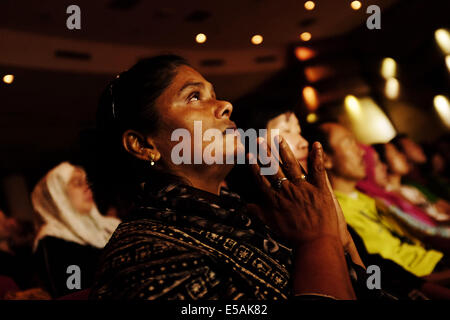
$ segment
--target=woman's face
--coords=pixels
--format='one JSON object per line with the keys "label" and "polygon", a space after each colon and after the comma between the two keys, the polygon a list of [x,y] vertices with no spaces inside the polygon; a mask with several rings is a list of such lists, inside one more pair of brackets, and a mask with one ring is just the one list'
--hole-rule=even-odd
{"label": "woman's face", "polygon": [[[237,127],[230,119],[233,108],[231,103],[217,99],[212,84],[205,80],[202,75],[192,68],[184,65],[177,68],[177,72],[171,83],[156,100],[156,107],[160,115],[161,121],[160,129],[156,135],[151,137],[161,155],[161,160],[170,166],[170,160],[172,156],[172,149],[182,140],[171,141],[172,132],[177,129],[184,129],[190,136],[191,163],[195,163],[194,153],[202,163],[197,166],[204,166],[209,154],[216,159],[218,154],[224,164],[226,159],[233,158],[240,152],[244,152],[244,148],[241,143],[237,132],[226,133],[225,130],[231,131]],[[202,138],[207,129],[216,129],[220,136],[215,136],[208,141],[204,141],[207,137]]]}
{"label": "woman's face", "polygon": [[409,138],[402,138],[400,141],[401,145],[406,156],[410,161],[414,163],[421,164],[425,163],[427,160],[427,158],[421,146]]}
{"label": "woman's face", "polygon": [[286,112],[270,120],[267,125],[268,133],[272,129],[278,129],[280,134],[285,140],[288,144],[297,160],[302,166],[305,170],[307,169],[308,149],[308,141],[301,136],[301,128],[298,120],[294,113],[290,112]]}
{"label": "woman's face", "polygon": [[66,190],[69,199],[74,209],[83,214],[88,214],[91,210],[95,204],[94,203],[92,192],[88,185],[85,172],[80,168],[75,168],[71,177],[67,185]]}
{"label": "woman's face", "polygon": [[379,186],[385,188],[388,184],[388,182],[387,165],[382,162],[379,157],[378,153],[375,152],[374,155],[375,164],[374,171],[374,175],[375,183]]}
{"label": "woman's face", "polygon": [[434,173],[439,174],[437,173],[442,173],[445,171],[446,161],[445,163],[445,158],[439,153],[435,153],[431,158],[432,168]]}
{"label": "woman's face", "polygon": [[387,143],[385,146],[386,159],[389,170],[391,172],[395,174],[404,175],[408,174],[408,173],[410,169],[406,156],[395,147],[396,146],[390,143]]}

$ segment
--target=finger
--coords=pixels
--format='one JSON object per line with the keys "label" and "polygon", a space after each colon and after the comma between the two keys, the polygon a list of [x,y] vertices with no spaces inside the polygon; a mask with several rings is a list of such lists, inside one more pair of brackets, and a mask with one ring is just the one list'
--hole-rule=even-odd
{"label": "finger", "polygon": [[307,174],[307,170],[306,169],[308,168],[304,168],[301,164],[302,163],[298,162],[300,169],[303,175],[304,173],[305,177]]}
{"label": "finger", "polygon": [[309,170],[308,169],[309,175],[309,181],[313,184],[321,189],[328,189],[327,182],[327,177],[324,165],[323,149],[320,143],[316,141],[312,147],[311,158],[311,162],[310,160],[311,166]]}
{"label": "finger", "polygon": [[261,169],[259,165],[253,160],[254,156],[251,154],[247,154],[247,159],[248,157],[250,169],[258,185],[262,190],[263,191],[267,191],[266,188],[271,189],[271,183],[267,180],[266,176],[261,175],[260,172]]}
{"label": "finger", "polygon": [[275,192],[269,180],[264,176],[260,174],[260,169],[259,164],[255,163],[254,164],[250,164],[250,169],[253,175],[257,185],[263,194],[261,201],[272,206],[276,203]]}
{"label": "finger", "polygon": [[258,138],[259,151],[259,158],[262,163],[265,164],[275,165],[276,169],[275,174],[267,175],[266,176],[267,178],[272,184],[277,182],[279,180],[285,178],[285,176],[281,168],[280,164],[278,160],[274,158],[269,147],[266,142],[263,138]]}
{"label": "finger", "polygon": [[292,151],[286,141],[279,134],[275,139],[275,143],[278,147],[280,156],[282,163],[282,169],[287,178],[295,183],[303,175],[301,168],[296,159]]}

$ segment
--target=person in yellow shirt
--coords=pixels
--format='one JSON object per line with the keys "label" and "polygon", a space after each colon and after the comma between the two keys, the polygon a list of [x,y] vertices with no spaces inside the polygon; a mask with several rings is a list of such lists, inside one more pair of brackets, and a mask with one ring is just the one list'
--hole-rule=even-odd
{"label": "person in yellow shirt", "polygon": [[323,123],[307,131],[306,138],[310,141],[318,141],[322,143],[325,153],[325,165],[330,181],[343,212],[348,225],[355,235],[361,238],[364,247],[357,249],[360,253],[365,250],[370,255],[377,255],[386,260],[390,260],[410,273],[418,277],[426,276],[441,268],[441,261],[445,261],[444,254],[438,251],[428,249],[421,243],[415,239],[411,239],[401,232],[400,228],[377,211],[375,200],[357,191],[356,184],[365,177],[364,152],[360,147],[351,131],[336,123]]}
{"label": "person in yellow shirt", "polygon": [[421,244],[408,237],[398,229],[396,225],[386,219],[377,211],[376,204],[374,199],[356,190],[348,195],[335,189],[335,194],[343,211],[347,222],[361,237],[368,252],[380,254],[384,258],[389,259],[400,265],[405,269],[419,277],[432,273],[436,265],[443,257],[443,253],[433,250],[428,250]]}

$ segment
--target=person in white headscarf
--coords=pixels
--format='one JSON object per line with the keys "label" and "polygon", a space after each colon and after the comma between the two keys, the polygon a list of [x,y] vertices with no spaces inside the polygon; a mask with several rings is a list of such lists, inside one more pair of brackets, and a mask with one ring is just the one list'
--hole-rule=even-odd
{"label": "person in white headscarf", "polygon": [[87,289],[92,281],[100,251],[106,244],[120,222],[117,218],[102,216],[96,206],[83,169],[67,162],[63,162],[51,170],[38,182],[31,195],[32,202],[36,215],[37,234],[34,243],[33,249],[43,278],[44,284],[54,297],[64,295],[72,292],[67,283],[67,279],[70,275],[66,269],[71,265],[79,266],[81,273],[81,289]]}

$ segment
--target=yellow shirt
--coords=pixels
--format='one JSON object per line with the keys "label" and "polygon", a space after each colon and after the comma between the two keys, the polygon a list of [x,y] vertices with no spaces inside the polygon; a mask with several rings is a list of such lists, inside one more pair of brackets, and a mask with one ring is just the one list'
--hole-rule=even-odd
{"label": "yellow shirt", "polygon": [[396,226],[392,226],[389,221],[383,218],[378,212],[376,208],[375,200],[357,191],[349,195],[336,191],[334,191],[343,211],[347,224],[351,226],[358,234],[362,239],[369,254],[380,254],[383,258],[391,260],[417,276],[424,276],[430,274],[443,256],[441,252],[425,249],[422,245],[404,242],[395,232]]}

